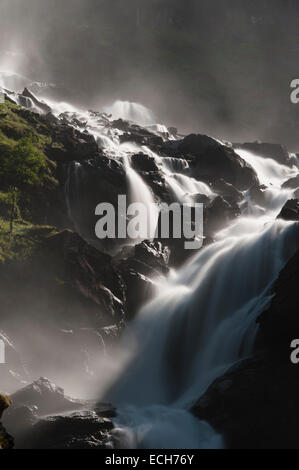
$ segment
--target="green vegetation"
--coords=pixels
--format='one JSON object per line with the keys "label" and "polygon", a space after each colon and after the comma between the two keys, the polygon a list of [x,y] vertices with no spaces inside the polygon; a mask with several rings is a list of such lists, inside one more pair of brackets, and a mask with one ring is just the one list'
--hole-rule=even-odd
{"label": "green vegetation", "polygon": [[[52,142],[47,127],[39,117],[25,111],[7,99],[0,106],[0,228],[1,232],[12,234],[14,227],[14,221],[18,221],[17,232],[25,222],[22,218],[33,221],[32,207],[39,198],[43,189],[56,186],[57,182],[54,176],[56,164],[47,158],[45,151],[46,145]],[[1,244],[4,241],[2,236]]]}
{"label": "green vegetation", "polygon": [[[5,430],[0,423],[0,449],[9,449],[13,447],[13,441],[12,437],[7,434]],[[12,402],[11,402],[10,398],[4,395],[0,394],[0,419],[1,419],[3,412],[10,406]]]}
{"label": "green vegetation", "polygon": [[22,262],[29,258],[35,249],[41,245],[41,243],[48,237],[58,232],[53,226],[42,226],[34,225],[21,219],[15,221],[13,233],[10,233],[10,221],[0,217],[0,263],[16,260]]}
{"label": "green vegetation", "polygon": [[8,396],[1,394],[0,395],[0,418],[2,417],[2,413],[11,405],[11,400]]}

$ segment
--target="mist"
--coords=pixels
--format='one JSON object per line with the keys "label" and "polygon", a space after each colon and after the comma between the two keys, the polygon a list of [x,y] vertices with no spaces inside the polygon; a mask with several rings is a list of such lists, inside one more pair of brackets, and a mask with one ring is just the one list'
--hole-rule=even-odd
{"label": "mist", "polygon": [[284,143],[295,151],[299,146],[296,129],[299,117],[297,107],[290,102],[290,83],[299,73],[297,62],[299,34],[298,2],[291,0],[254,0],[248,1],[224,0],[188,0],[184,2],[173,0],[68,0],[63,1],[53,0],[0,0],[0,70],[13,70],[33,80],[55,83],[57,97],[85,107],[98,108],[108,106],[117,100],[138,102],[150,108],[159,121],[176,126],[183,132],[195,131],[234,141],[259,139]]}

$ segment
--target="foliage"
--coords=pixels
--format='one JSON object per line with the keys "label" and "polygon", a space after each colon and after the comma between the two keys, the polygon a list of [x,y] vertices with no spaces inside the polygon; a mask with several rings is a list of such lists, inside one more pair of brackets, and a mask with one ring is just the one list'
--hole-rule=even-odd
{"label": "foliage", "polygon": [[49,226],[41,226],[35,225],[20,219],[15,222],[14,231],[11,235],[9,232],[9,221],[0,217],[0,263],[3,263],[15,260],[19,262],[26,261],[37,247],[41,246],[42,242],[49,236],[57,233],[56,228]]}
{"label": "foliage", "polygon": [[3,149],[0,162],[0,177],[6,186],[7,188],[14,187],[24,191],[30,187],[40,185],[45,173],[45,160],[41,151],[36,148],[28,137],[24,137],[17,142],[12,148]]}

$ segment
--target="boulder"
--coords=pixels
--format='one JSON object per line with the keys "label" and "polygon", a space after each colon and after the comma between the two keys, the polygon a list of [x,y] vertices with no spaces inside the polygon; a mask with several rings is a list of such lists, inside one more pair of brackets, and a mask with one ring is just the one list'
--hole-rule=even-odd
{"label": "boulder", "polygon": [[230,203],[236,204],[242,201],[243,200],[243,196],[242,192],[235,188],[232,184],[228,183],[222,178],[218,180],[217,180],[212,183],[212,190],[216,192],[218,195],[222,196]]}
{"label": "boulder", "polygon": [[254,170],[240,156],[235,153],[233,149],[220,143],[212,138],[205,135],[199,135],[191,134],[183,139],[178,146],[178,155],[189,155],[193,156],[193,160],[190,166],[193,176],[199,179],[213,182],[223,178],[227,183],[231,184],[237,189],[242,191],[247,189],[258,182],[257,176]]}
{"label": "boulder", "polygon": [[46,114],[50,113],[52,111],[50,107],[45,103],[39,100],[35,97],[33,93],[30,92],[28,88],[25,88],[21,96],[26,97],[24,98],[29,98],[38,109],[42,112]]}
{"label": "boulder", "polygon": [[[86,406],[86,402],[71,398],[65,395],[64,390],[56,385],[46,378],[42,377],[34,382],[11,395],[12,405],[11,409],[9,411],[11,412],[22,407],[36,407],[35,411],[37,415],[54,414],[65,412],[74,411]],[[6,422],[9,423],[10,414],[8,412]]]}
{"label": "boulder", "polygon": [[299,221],[299,201],[296,199],[292,199],[294,200],[290,200],[285,204],[277,218],[283,219],[284,220],[295,221]]}
{"label": "boulder", "polygon": [[236,204],[231,204],[225,199],[221,196],[218,196],[213,200],[209,204],[205,206],[204,215],[204,235],[213,238],[214,234],[219,230],[227,225],[228,222],[241,215],[240,207]]}
{"label": "boulder", "polygon": [[299,384],[297,368],[290,363],[283,365],[274,358],[263,356],[258,356],[240,363],[214,382],[191,410],[199,419],[207,421],[218,433],[222,434],[227,448],[238,449],[299,449],[299,440],[297,430],[299,416],[298,407]]}
{"label": "boulder", "polygon": [[[99,150],[98,145],[93,135],[92,135],[87,132],[82,132],[76,129],[67,122],[58,125],[52,126],[50,130],[52,135],[52,143],[47,146],[45,150],[48,157],[52,160],[59,162],[77,161],[81,162],[99,155]],[[45,118],[49,126],[49,118],[49,114]]]}
{"label": "boulder", "polygon": [[299,175],[297,175],[297,176],[290,179],[284,183],[283,182],[282,188],[285,189],[295,189],[299,188]]}
{"label": "boulder", "polygon": [[158,171],[158,167],[156,163],[154,158],[147,155],[143,153],[138,153],[140,154],[136,154],[131,157],[131,162],[132,166],[136,171],[147,172],[154,171]]}
{"label": "boulder", "polygon": [[160,151],[163,145],[163,138],[159,136],[147,129],[140,126],[124,120],[120,119],[112,122],[112,127],[116,128],[124,132],[120,137],[120,143],[133,142],[141,146],[145,145],[155,151]]}
{"label": "boulder", "polygon": [[298,316],[299,302],[299,291],[298,287],[299,271],[299,251],[290,259],[290,260],[280,274],[273,288],[275,295],[268,309],[261,314],[258,319],[259,331],[257,343],[260,348],[273,351],[281,357],[288,359],[290,349],[289,348],[292,340],[299,337],[299,320]]}
{"label": "boulder", "polygon": [[251,200],[254,204],[261,206],[265,206],[266,202],[266,194],[265,192],[267,188],[265,185],[261,185],[255,184],[250,188],[249,193]]}
{"label": "boulder", "polygon": [[126,296],[125,309],[127,318],[133,318],[143,305],[153,297],[156,291],[156,288],[152,278],[158,278],[168,273],[168,264],[170,255],[170,251],[168,247],[163,246],[161,242],[157,241],[153,242],[149,241],[144,241],[134,247],[127,258],[119,262],[119,269],[124,280],[126,291]]}
{"label": "boulder", "polygon": [[72,413],[68,415],[54,416],[40,419],[20,437],[17,447],[19,449],[112,449],[112,440],[110,434],[113,428],[113,424],[110,419],[101,416],[95,411],[86,410]]}

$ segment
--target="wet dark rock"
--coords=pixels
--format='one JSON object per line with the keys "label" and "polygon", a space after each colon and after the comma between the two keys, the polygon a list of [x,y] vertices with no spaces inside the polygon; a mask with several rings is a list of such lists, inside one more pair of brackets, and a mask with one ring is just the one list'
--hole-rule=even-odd
{"label": "wet dark rock", "polygon": [[114,427],[110,419],[116,416],[115,408],[108,404],[74,399],[65,395],[63,389],[57,386],[44,377],[13,394],[12,399],[12,405],[5,417],[5,426],[14,434],[16,448],[58,448],[100,448],[109,444],[109,431]]}
{"label": "wet dark rock", "polygon": [[213,383],[193,408],[193,412],[198,418],[209,422],[217,432],[223,434],[227,448],[240,449],[299,449],[297,426],[299,415],[297,404],[299,391],[298,370],[290,363],[284,365],[276,362],[270,357],[262,356],[244,361]]}
{"label": "wet dark rock", "polygon": [[169,204],[175,200],[174,195],[163,173],[160,169],[153,171],[141,172],[139,173],[142,178],[151,189],[155,198],[159,202],[165,202]]}
{"label": "wet dark rock", "polygon": [[253,203],[258,205],[260,206],[264,206],[266,203],[266,196],[265,192],[267,188],[265,185],[261,185],[255,184],[250,188],[249,193],[251,199]]}
{"label": "wet dark rock", "polygon": [[235,188],[232,184],[228,183],[222,178],[221,179],[214,181],[211,186],[212,186],[212,190],[216,192],[218,195],[222,196],[230,203],[231,203],[235,204],[240,202],[243,200],[243,196],[242,192]]}
{"label": "wet dark rock", "polygon": [[282,271],[274,286],[274,291],[275,295],[268,309],[260,315],[258,319],[259,327],[258,342],[258,346],[264,349],[273,351],[277,356],[288,358],[290,349],[289,348],[292,340],[299,337],[299,319],[298,315],[299,307],[299,291],[298,287],[299,271],[299,250],[290,260]]}
{"label": "wet dark rock", "polygon": [[31,99],[35,106],[42,112],[46,114],[51,112],[52,111],[50,107],[45,103],[37,99],[34,95],[34,94],[29,91],[28,88],[25,88],[22,94],[22,96]]}
{"label": "wet dark rock", "polygon": [[19,436],[25,431],[27,430],[37,423],[38,419],[38,408],[35,406],[19,405],[21,406],[13,406],[5,416],[4,423],[7,428],[12,435],[14,435],[16,444],[17,446]]}
{"label": "wet dark rock", "polygon": [[[57,386],[46,378],[42,377],[31,384],[19,390],[11,395],[12,405],[11,410],[21,409],[19,407],[26,407],[31,408],[32,412],[39,415],[51,414],[78,410],[86,406],[86,402],[76,400],[66,396],[63,389]],[[9,413],[6,418],[9,419]]]}
{"label": "wet dark rock", "polygon": [[32,107],[32,102],[30,98],[26,96],[22,95],[18,95],[18,100],[21,106],[22,106],[27,109],[31,109]]}
{"label": "wet dark rock", "polygon": [[284,183],[283,182],[282,188],[291,189],[295,189],[299,188],[299,175],[298,175],[295,177],[290,179]]}
{"label": "wet dark rock", "polygon": [[103,320],[103,316],[115,322],[120,321],[123,315],[122,299],[123,297],[123,287],[122,282],[118,274],[113,267],[111,262],[112,258],[107,254],[102,253],[87,243],[77,234],[70,231],[66,230],[48,238],[45,245],[48,250],[55,250],[56,254],[64,260],[63,273],[71,282],[73,287],[89,304],[93,304],[95,308],[99,311],[94,320],[100,322]]}
{"label": "wet dark rock", "polygon": [[158,167],[155,161],[155,159],[145,154],[141,153],[134,155],[131,158],[131,162],[132,166],[136,171],[147,172],[154,171],[158,171]]}
{"label": "wet dark rock", "polygon": [[283,219],[284,220],[295,221],[299,221],[299,201],[296,199],[292,199],[294,200],[290,200],[285,204],[277,218]]}
{"label": "wet dark rock", "polygon": [[126,300],[125,304],[126,316],[129,318],[133,318],[141,307],[152,298],[156,291],[155,285],[151,279],[168,273],[168,265],[170,254],[170,250],[160,242],[144,241],[134,247],[126,259],[120,261],[119,268],[126,287]]}
{"label": "wet dark rock", "polygon": [[99,218],[95,213],[95,209],[100,202],[110,203],[115,209],[117,215],[118,199],[119,194],[124,195],[128,193],[128,183],[123,163],[115,159],[106,157],[104,155],[97,158],[91,159],[81,164],[70,162],[65,170],[65,182],[66,196],[71,209],[70,222],[73,226],[72,228],[81,234],[87,240],[91,240],[93,244],[103,251],[112,253],[119,249],[120,239],[108,239],[100,240],[96,237],[95,230],[95,226]]}
{"label": "wet dark rock", "polygon": [[46,148],[46,152],[49,158],[58,162],[77,161],[81,161],[92,158],[99,154],[99,149],[94,137],[86,132],[82,132],[69,125],[67,121],[67,123],[56,126],[52,129],[53,143]]}
{"label": "wet dark rock", "polygon": [[168,248],[162,245],[162,243],[158,242],[143,241],[139,244],[135,246],[135,258],[139,261],[147,265],[153,269],[161,273],[167,273],[168,271],[167,264],[168,266],[170,252]]}
{"label": "wet dark rock", "polygon": [[192,200],[196,203],[200,204],[209,205],[211,201],[211,199],[207,196],[203,194],[194,194],[196,195],[192,195]]}
{"label": "wet dark rock", "polygon": [[94,411],[80,411],[68,415],[56,416],[40,419],[33,427],[23,434],[19,441],[18,446],[19,449],[108,449],[112,447],[110,433],[113,428],[113,424],[110,419],[100,416]]}
{"label": "wet dark rock", "polygon": [[152,280],[148,277],[142,274],[134,269],[127,269],[123,271],[123,277],[125,282],[127,295],[126,306],[126,316],[129,321],[134,318],[142,306],[147,302],[154,297],[156,290],[155,286]]}
{"label": "wet dark rock", "polygon": [[287,150],[283,145],[272,143],[253,142],[249,143],[238,144],[234,144],[234,148],[241,148],[247,150],[265,158],[269,158],[274,160],[281,164],[288,165],[290,164],[290,159],[289,154]]}
{"label": "wet dark rock", "polygon": [[120,142],[132,142],[136,143],[141,146],[145,145],[154,150],[159,151],[163,144],[163,139],[159,136],[147,129],[137,125],[130,122],[120,119],[112,122],[112,126],[124,132],[120,137]]}
{"label": "wet dark rock", "polygon": [[222,178],[228,183],[232,184],[235,188],[242,191],[249,188],[254,184],[258,182],[257,176],[254,170],[241,157],[236,154],[232,148],[224,145],[205,135],[199,135],[191,134],[183,139],[179,144],[177,154],[186,156],[189,155],[193,156],[193,160],[191,164],[191,169],[193,176],[201,180],[213,182]]}
{"label": "wet dark rock", "polygon": [[231,204],[225,199],[221,196],[217,196],[210,204],[206,205],[204,211],[204,234],[213,238],[213,235],[220,229],[225,227],[228,223],[228,222],[241,215],[241,211],[237,204]]}

